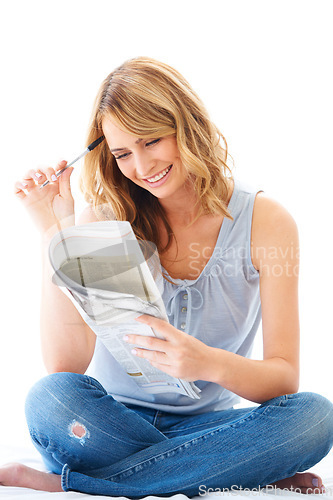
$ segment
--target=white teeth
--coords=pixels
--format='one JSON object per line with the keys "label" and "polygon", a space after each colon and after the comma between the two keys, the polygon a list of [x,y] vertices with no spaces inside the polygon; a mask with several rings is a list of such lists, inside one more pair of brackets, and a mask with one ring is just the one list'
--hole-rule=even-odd
{"label": "white teeth", "polygon": [[150,179],[146,179],[147,181],[151,183],[156,182],[164,177],[169,171],[170,170],[172,165],[171,165],[168,167],[159,174],[155,176],[156,177]]}

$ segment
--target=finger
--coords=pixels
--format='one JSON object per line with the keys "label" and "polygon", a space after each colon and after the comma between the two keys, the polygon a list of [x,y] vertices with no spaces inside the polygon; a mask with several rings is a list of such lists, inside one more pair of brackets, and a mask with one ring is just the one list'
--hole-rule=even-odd
{"label": "finger", "polygon": [[[60,174],[59,179],[59,187],[60,195],[65,198],[72,198],[72,195],[70,183],[70,177],[74,169],[73,167],[69,167]],[[66,161],[65,164],[63,165],[66,165]]]}
{"label": "finger", "polygon": [[36,183],[40,183],[45,181],[46,177],[44,173],[43,173],[41,169],[31,169],[24,175],[23,180],[24,182],[28,182],[31,187],[33,187]]}
{"label": "finger", "polygon": [[57,178],[55,169],[51,167],[40,167],[42,168],[38,169],[38,173],[42,175],[43,177],[43,181],[44,183],[47,179],[50,183],[56,184],[58,182],[58,178]]}
{"label": "finger", "polygon": [[25,173],[23,177],[23,180],[26,182],[30,181],[34,181],[35,179],[34,175],[37,170],[33,169],[31,169]]}
{"label": "finger", "polygon": [[126,335],[124,338],[125,341],[130,344],[133,344],[150,349],[163,352],[166,352],[166,348],[167,348],[165,340],[158,339],[155,337],[140,335],[130,334],[132,335]]}
{"label": "finger", "polygon": [[30,169],[24,177],[24,180],[33,180],[36,182],[37,182],[45,175],[38,169]]}
{"label": "finger", "polygon": [[[59,172],[65,168],[67,164],[67,161],[66,160],[62,160],[58,162],[56,170],[56,173],[59,174]],[[61,173],[60,175],[62,175]]]}
{"label": "finger", "polygon": [[171,339],[177,336],[180,332],[166,321],[146,314],[135,318],[137,322],[143,323],[147,325],[152,328],[152,329],[162,333],[165,338],[169,338]]}
{"label": "finger", "polygon": [[21,182],[21,183],[26,191],[31,192],[29,191],[33,190],[43,177],[38,171],[34,170],[29,170],[24,176]]}
{"label": "finger", "polygon": [[162,352],[154,351],[147,349],[134,348],[131,352],[136,356],[142,358],[143,358],[152,363],[156,363],[161,364],[168,366],[170,366],[169,358],[166,354]]}
{"label": "finger", "polygon": [[39,170],[35,170],[37,171],[34,171],[33,176],[34,179],[37,184],[41,184],[45,182],[46,178],[45,174]]}
{"label": "finger", "polygon": [[27,189],[28,184],[24,182],[17,181],[14,185],[14,193],[18,198],[23,199],[27,196],[25,192]]}
{"label": "finger", "polygon": [[168,365],[161,363],[157,363],[152,361],[148,361],[152,366],[158,369],[171,376],[171,377],[175,377],[178,378],[177,375],[177,373],[175,373],[174,368],[172,365]]}
{"label": "finger", "polygon": [[166,321],[147,314],[143,314],[134,319],[139,322],[142,323],[149,325],[149,326],[154,325],[154,327],[160,326],[163,327],[163,325],[168,324]]}

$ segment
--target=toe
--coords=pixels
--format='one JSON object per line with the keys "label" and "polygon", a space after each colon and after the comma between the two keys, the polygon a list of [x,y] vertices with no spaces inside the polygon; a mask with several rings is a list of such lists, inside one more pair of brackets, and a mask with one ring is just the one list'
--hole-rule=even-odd
{"label": "toe", "polygon": [[323,493],[325,490],[322,480],[320,476],[314,473],[310,472],[306,472],[302,474],[299,474],[299,486],[303,494],[304,493]]}

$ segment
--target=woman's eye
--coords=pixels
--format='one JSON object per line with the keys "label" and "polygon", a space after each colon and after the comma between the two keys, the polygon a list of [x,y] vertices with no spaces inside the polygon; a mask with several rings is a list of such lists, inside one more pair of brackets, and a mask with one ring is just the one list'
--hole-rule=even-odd
{"label": "woman's eye", "polygon": [[[115,160],[119,160],[128,158],[131,153],[129,151],[128,153],[124,153],[118,156],[114,156]],[[155,139],[146,143],[146,146],[154,146],[152,145],[159,143],[161,139],[159,138],[157,139]]]}
{"label": "woman's eye", "polygon": [[116,157],[115,155],[115,160],[117,160],[127,158],[130,153],[125,153],[123,154]]}
{"label": "woman's eye", "polygon": [[157,139],[156,139],[147,143],[146,142],[146,146],[150,146],[155,144],[159,142],[161,139],[159,138]]}

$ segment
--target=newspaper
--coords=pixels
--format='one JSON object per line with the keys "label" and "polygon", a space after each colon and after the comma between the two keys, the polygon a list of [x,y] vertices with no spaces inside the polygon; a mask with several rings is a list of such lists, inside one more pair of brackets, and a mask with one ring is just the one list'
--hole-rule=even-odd
{"label": "newspaper", "polygon": [[162,298],[163,280],[157,249],[153,244],[137,240],[129,223],[125,221],[102,221],[67,228],[61,231],[52,238],[49,249],[50,262],[55,272],[53,280],[72,301],[84,320],[100,339],[115,359],[142,389],[153,394],[172,392],[182,394],[198,400],[201,392],[194,383],[175,378],[154,367],[145,359],[137,357],[130,352],[136,345],[127,343],[122,339],[127,333],[164,338],[146,325],[136,322],[135,318],[143,314],[148,314],[167,321],[168,319]]}

